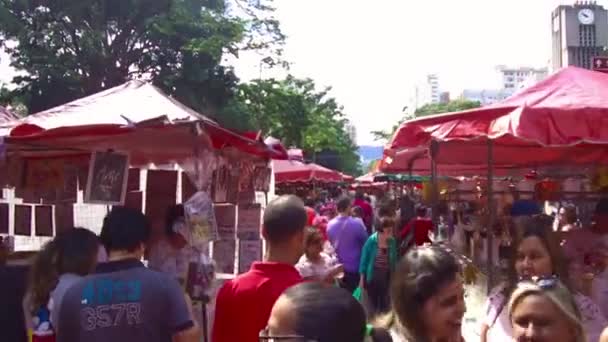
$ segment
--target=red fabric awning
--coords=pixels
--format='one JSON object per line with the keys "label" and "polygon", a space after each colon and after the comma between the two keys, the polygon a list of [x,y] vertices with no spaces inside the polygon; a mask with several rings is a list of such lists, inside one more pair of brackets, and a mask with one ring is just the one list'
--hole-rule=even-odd
{"label": "red fabric awning", "polygon": [[428,143],[431,138],[441,141],[477,139],[481,137],[487,137],[498,142],[504,137],[513,137],[523,141],[544,146],[569,146],[581,143],[608,144],[608,74],[601,73],[575,67],[568,67],[559,71],[545,80],[534,85],[497,104],[457,113],[438,115],[410,121],[402,124],[389,144],[389,148],[415,147]]}
{"label": "red fabric awning", "polygon": [[571,164],[608,163],[604,145],[608,143],[608,75],[574,67],[568,67],[533,86],[518,93],[502,102],[486,107],[461,112],[433,116],[410,121],[402,124],[385,150],[382,170],[386,172],[405,171],[404,167],[413,163],[411,158],[406,158],[408,149],[428,148],[432,140],[440,141],[437,163],[442,167],[450,165],[453,170],[482,169],[487,166],[487,140],[492,138],[494,147],[493,161],[498,169],[512,169],[557,164]]}
{"label": "red fabric awning", "polygon": [[342,178],[344,182],[352,182],[356,179],[354,177],[343,173],[341,173]]}
{"label": "red fabric awning", "polygon": [[125,126],[112,124],[63,127],[45,130],[39,127],[31,125],[22,125],[13,129],[11,136],[5,138],[8,154],[18,153],[21,157],[32,158],[65,157],[88,154],[92,151],[112,150],[129,152],[132,165],[144,165],[148,163],[163,163],[176,162],[192,157],[195,144],[205,144],[205,138],[196,134],[196,123],[200,124],[211,139],[214,148],[219,149],[231,147],[249,154],[264,158],[272,158],[285,159],[286,155],[267,146],[263,143],[232,132],[207,121],[174,123],[170,124],[158,124],[150,126]]}
{"label": "red fabric awning", "polygon": [[12,122],[9,136],[5,138],[9,153],[18,153],[24,157],[63,157],[88,153],[99,150],[113,150],[130,152],[132,165],[143,165],[149,163],[159,163],[176,162],[193,156],[194,146],[205,143],[205,138],[197,133],[198,128],[208,135],[215,149],[234,148],[245,153],[264,158],[287,159],[287,154],[285,150],[274,145],[270,146],[248,133],[240,134],[221,127],[216,122],[178,102],[149,83],[138,81],[131,81],[124,84]]}
{"label": "red fabric awning", "polygon": [[289,160],[273,160],[273,169],[275,176],[275,182],[278,183],[314,182],[329,183],[333,183],[342,182],[343,179],[341,173],[313,163],[307,164],[299,161]]}

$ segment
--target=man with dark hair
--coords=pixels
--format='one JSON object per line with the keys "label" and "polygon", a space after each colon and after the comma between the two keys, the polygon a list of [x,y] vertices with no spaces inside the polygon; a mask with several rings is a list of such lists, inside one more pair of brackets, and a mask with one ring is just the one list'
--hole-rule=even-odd
{"label": "man with dark hair", "polygon": [[365,226],[368,234],[371,234],[373,226],[373,209],[370,203],[366,199],[363,190],[357,188],[355,195],[355,199],[353,203],[348,204],[351,205],[360,207],[363,211],[363,215],[362,219]]}
{"label": "man with dark hair", "polygon": [[432,242],[429,235],[433,230],[433,224],[430,218],[427,217],[427,208],[423,206],[419,206],[416,210],[416,217],[412,219],[409,223],[404,226],[400,234],[401,244],[401,252],[403,253],[412,246],[421,246],[426,243],[430,243]]}
{"label": "man with dark hair", "polygon": [[114,207],[104,220],[100,237],[107,250],[109,262],[98,265],[96,273],[85,277],[68,290],[63,298],[58,319],[58,342],[100,342],[104,341],[155,342],[200,342],[201,332],[193,317],[190,302],[176,281],[167,275],[147,269],[140,261],[143,256],[146,242],[150,234],[150,228],[146,217],[139,211],[123,207]]}
{"label": "man with dark hair", "polygon": [[254,262],[249,271],[225,283],[219,292],[217,297],[212,342],[257,342],[259,338],[259,332],[265,328],[273,305],[285,289],[303,280],[294,266],[304,252],[304,231],[307,221],[307,214],[303,203],[298,197],[289,195],[280,197],[269,203],[264,213],[262,234],[267,244],[265,262]]}
{"label": "man with dark hair", "polygon": [[343,284],[346,289],[352,292],[359,285],[359,267],[361,251],[368,237],[366,228],[360,219],[351,217],[351,210],[352,202],[350,198],[346,197],[342,197],[337,204],[339,216],[331,220],[328,225],[328,237],[337,255],[340,262],[344,267],[345,275],[344,274]]}

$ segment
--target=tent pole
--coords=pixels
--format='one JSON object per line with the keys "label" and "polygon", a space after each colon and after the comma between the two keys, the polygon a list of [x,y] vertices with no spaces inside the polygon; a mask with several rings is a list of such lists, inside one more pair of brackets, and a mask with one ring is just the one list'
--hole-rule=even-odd
{"label": "tent pole", "polygon": [[487,238],[487,260],[488,268],[487,289],[487,293],[489,294],[493,286],[495,276],[494,271],[494,262],[493,258],[494,254],[493,245],[494,244],[493,233],[495,216],[495,212],[493,194],[494,167],[493,154],[493,141],[488,138],[487,151],[488,155],[487,156],[487,197],[488,215]]}
{"label": "tent pole", "polygon": [[438,236],[439,213],[438,212],[438,201],[439,199],[438,192],[437,165],[436,159],[439,151],[439,143],[434,140],[431,143],[430,153],[431,155],[431,201],[432,215],[432,219],[435,229],[434,236]]}

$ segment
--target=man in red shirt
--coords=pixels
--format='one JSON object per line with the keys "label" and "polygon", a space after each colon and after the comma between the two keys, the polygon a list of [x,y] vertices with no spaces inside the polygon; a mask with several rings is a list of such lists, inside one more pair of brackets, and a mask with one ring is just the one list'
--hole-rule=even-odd
{"label": "man in red shirt", "polygon": [[355,195],[355,199],[353,203],[353,207],[356,206],[360,207],[363,211],[363,215],[362,219],[366,227],[369,235],[371,234],[373,222],[373,209],[371,205],[366,201],[363,191],[358,189]]}
{"label": "man in red shirt", "polygon": [[310,227],[311,226],[313,226],[313,223],[317,215],[315,211],[312,207],[308,206],[305,207],[305,208],[307,216],[307,221],[306,225]]}
{"label": "man in red shirt", "polygon": [[401,231],[400,236],[401,241],[406,240],[411,235],[414,241],[410,245],[422,246],[423,244],[432,242],[428,234],[433,231],[433,224],[431,220],[427,216],[427,209],[422,206],[416,210],[417,216],[408,223]]}
{"label": "man in red shirt", "polygon": [[275,302],[285,289],[303,280],[294,266],[304,252],[304,231],[307,221],[307,214],[303,203],[297,196],[282,196],[269,203],[265,211],[263,221],[263,236],[267,243],[265,262],[255,262],[249,271],[225,283],[218,293],[212,337],[212,342],[257,342],[259,338],[259,332],[265,328],[272,308]]}

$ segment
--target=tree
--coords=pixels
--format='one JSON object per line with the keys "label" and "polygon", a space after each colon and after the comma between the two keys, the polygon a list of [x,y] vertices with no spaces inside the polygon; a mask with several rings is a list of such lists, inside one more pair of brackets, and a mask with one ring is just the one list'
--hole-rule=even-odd
{"label": "tree", "polygon": [[480,102],[463,99],[458,99],[444,103],[435,103],[427,104],[417,109],[412,116],[405,116],[389,130],[373,131],[371,133],[376,141],[383,140],[389,141],[394,135],[400,125],[409,120],[432,115],[447,113],[457,112],[477,108],[481,106]]}
{"label": "tree", "polygon": [[354,144],[350,139],[345,129],[346,119],[341,106],[332,98],[328,94],[331,89],[327,87],[319,92],[311,79],[299,79],[289,76],[283,80],[270,79],[253,81],[239,86],[234,99],[228,103],[219,117],[222,124],[235,129],[246,130],[261,130],[264,134],[280,138],[285,146],[302,148],[313,160],[317,154],[327,155],[333,153],[337,156],[337,168],[345,172],[354,174],[359,173],[358,165],[359,161]]}
{"label": "tree", "polygon": [[472,101],[464,99],[458,99],[444,103],[435,103],[427,104],[417,109],[414,114],[415,118],[438,114],[457,112],[476,108],[480,107],[480,102],[476,101]]}
{"label": "tree", "polygon": [[228,102],[238,81],[233,69],[219,65],[225,53],[237,56],[239,51],[253,49],[263,51],[273,57],[265,60],[269,63],[278,63],[284,38],[276,20],[271,17],[272,10],[267,1],[251,0],[0,0],[0,44],[11,56],[12,66],[26,75],[13,78],[18,87],[11,94],[23,99],[30,112],[36,112],[117,85],[134,78],[148,78],[167,92],[197,110],[212,113]]}

